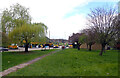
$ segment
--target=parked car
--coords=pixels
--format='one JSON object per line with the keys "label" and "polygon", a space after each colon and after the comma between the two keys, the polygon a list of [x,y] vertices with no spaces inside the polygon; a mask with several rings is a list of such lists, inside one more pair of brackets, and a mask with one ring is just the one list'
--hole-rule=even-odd
{"label": "parked car", "polygon": [[1,47],[0,48],[0,52],[8,51],[8,49]]}
{"label": "parked car", "polygon": [[54,45],[54,48],[59,48],[59,46],[58,45]]}
{"label": "parked car", "polygon": [[53,43],[49,43],[49,47],[53,47]]}
{"label": "parked car", "polygon": [[10,49],[18,49],[18,48],[17,44],[12,44],[7,47]]}
{"label": "parked car", "polygon": [[45,48],[49,48],[49,44],[45,44]]}
{"label": "parked car", "polygon": [[70,48],[74,47],[73,46],[72,43],[69,43],[68,46]]}
{"label": "parked car", "polygon": [[65,49],[67,47],[63,46],[62,45],[62,49]]}
{"label": "parked car", "polygon": [[41,48],[43,48],[43,45],[40,45]]}

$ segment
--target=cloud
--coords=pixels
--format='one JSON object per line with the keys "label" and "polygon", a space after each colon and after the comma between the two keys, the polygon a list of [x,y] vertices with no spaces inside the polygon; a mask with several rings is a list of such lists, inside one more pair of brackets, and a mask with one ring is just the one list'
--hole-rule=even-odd
{"label": "cloud", "polygon": [[[65,15],[74,11],[75,11],[75,7],[79,6],[83,6],[87,4],[89,2],[93,0],[28,0],[30,1],[26,0],[3,0],[0,4],[0,9],[7,8],[11,5],[18,3],[30,9],[30,14],[32,18],[32,22],[42,22],[46,25],[48,26],[48,31],[50,31],[51,37],[52,38],[64,38],[68,39],[68,36],[74,32],[78,32],[79,30],[84,28],[86,19],[85,20],[85,15],[83,14],[76,14],[72,15],[72,13],[69,17],[65,18]],[[47,35],[48,37],[48,34]]]}
{"label": "cloud", "polygon": [[86,18],[85,20],[85,15],[83,14],[77,14],[75,15],[65,19],[54,19],[50,20],[48,17],[49,22],[43,21],[47,23],[45,24],[49,24],[47,25],[51,28],[49,28],[51,36],[51,38],[64,38],[68,39],[68,35],[69,37],[71,33],[72,35],[73,31],[75,33],[79,32],[79,30],[85,28]]}
{"label": "cloud", "polygon": [[118,2],[120,0],[90,0],[93,2]]}

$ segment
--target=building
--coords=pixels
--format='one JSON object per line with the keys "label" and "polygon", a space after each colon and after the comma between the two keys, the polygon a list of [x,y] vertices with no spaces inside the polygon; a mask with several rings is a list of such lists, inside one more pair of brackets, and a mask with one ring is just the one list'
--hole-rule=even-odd
{"label": "building", "polygon": [[50,39],[50,42],[55,43],[68,43],[68,40],[64,39]]}
{"label": "building", "polygon": [[[74,43],[79,41],[80,36],[84,34],[80,33],[76,33],[76,35],[74,32],[72,36],[69,36],[69,38],[68,42],[73,44],[74,47],[76,45]],[[102,48],[100,44],[94,43],[96,44],[92,45],[91,49],[94,50],[100,50]],[[83,44],[79,47],[81,48],[85,48],[86,49],[90,47],[85,43],[86,44]]]}
{"label": "building", "polygon": [[[91,48],[93,50],[101,50],[102,46],[99,44],[96,43],[92,45]],[[81,48],[88,49],[90,47],[86,44],[87,43],[83,44],[79,47]]]}
{"label": "building", "polygon": [[79,37],[83,34],[81,33],[77,33],[75,34],[74,32],[72,36],[69,36],[69,38],[68,42],[71,43],[78,42],[79,41]]}

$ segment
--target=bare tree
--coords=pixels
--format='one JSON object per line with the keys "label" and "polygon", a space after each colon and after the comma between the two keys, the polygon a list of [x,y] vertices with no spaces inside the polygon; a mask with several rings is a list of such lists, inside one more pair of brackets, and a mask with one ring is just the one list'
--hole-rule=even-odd
{"label": "bare tree", "polygon": [[[118,31],[118,32],[115,36],[115,43],[112,45],[120,45],[120,12],[117,16],[116,14],[114,21],[113,19],[113,25],[116,26],[116,31]],[[116,48],[120,49],[120,47],[115,46],[117,47]]]}
{"label": "bare tree", "polygon": [[104,51],[105,53],[105,46],[111,42],[111,41],[115,39],[115,37],[114,37],[118,32],[117,30],[116,32],[116,27],[117,26],[113,25],[113,20],[115,17],[116,13],[116,9],[115,9],[111,7],[106,7],[108,8],[103,7],[99,7],[94,9],[93,9],[89,15],[88,13],[88,19],[89,17],[88,21],[90,24],[90,25],[93,29],[93,30],[97,35],[97,43],[98,41],[101,45],[102,46],[101,51],[99,55],[103,56],[102,55]]}

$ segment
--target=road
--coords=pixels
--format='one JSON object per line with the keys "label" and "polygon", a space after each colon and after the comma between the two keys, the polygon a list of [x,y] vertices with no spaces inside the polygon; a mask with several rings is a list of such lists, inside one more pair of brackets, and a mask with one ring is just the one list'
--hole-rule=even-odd
{"label": "road", "polygon": [[[16,49],[8,49],[8,51],[5,51],[3,52],[7,52],[10,51],[8,52],[13,52],[17,51],[21,52],[20,51],[22,52],[25,51],[25,48],[18,47],[20,48]],[[28,48],[28,51],[37,50],[45,50],[45,48],[33,48]],[[62,49],[62,46],[59,46],[59,48],[50,48],[51,49]],[[46,49],[50,49],[48,48],[46,48]],[[68,48],[67,46],[66,48]]]}
{"label": "road", "polygon": [[[25,48],[20,48],[20,47],[17,49],[11,49],[7,50],[10,52],[15,51],[25,51]],[[28,48],[28,51],[37,50],[44,50],[45,48],[32,48]],[[50,49],[61,49],[61,47],[57,48],[51,48]],[[49,48],[47,48],[45,49],[49,49]],[[7,52],[7,51],[6,50],[6,52]]]}

